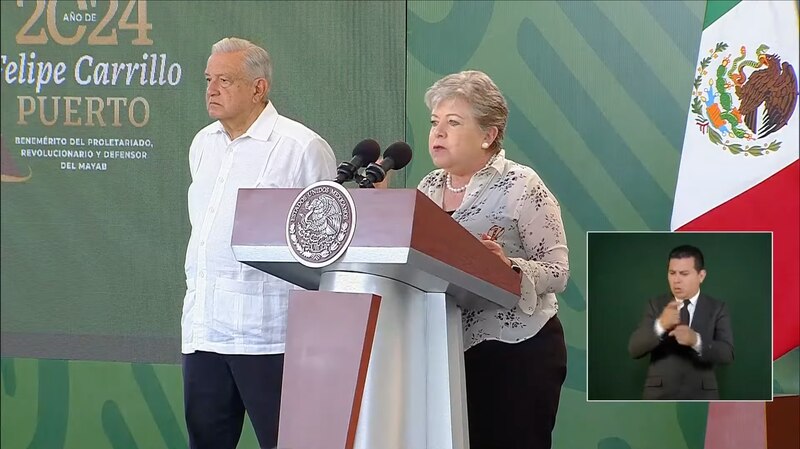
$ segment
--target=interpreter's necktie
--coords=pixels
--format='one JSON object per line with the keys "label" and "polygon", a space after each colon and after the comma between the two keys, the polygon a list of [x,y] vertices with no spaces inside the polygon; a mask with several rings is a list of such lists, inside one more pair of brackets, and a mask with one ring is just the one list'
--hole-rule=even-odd
{"label": "interpreter's necktie", "polygon": [[691,301],[687,299],[683,301],[683,306],[680,311],[680,318],[681,324],[687,325],[687,327],[690,323],[690,316],[688,308],[691,303]]}

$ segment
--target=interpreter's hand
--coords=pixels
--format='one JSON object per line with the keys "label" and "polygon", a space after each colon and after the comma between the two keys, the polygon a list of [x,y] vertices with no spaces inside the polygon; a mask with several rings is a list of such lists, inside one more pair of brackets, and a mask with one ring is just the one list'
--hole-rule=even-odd
{"label": "interpreter's hand", "polygon": [[674,328],[670,333],[669,331],[669,336],[675,337],[678,343],[685,346],[693,347],[697,342],[697,333],[688,326],[684,324],[680,324]]}
{"label": "interpreter's hand", "polygon": [[659,323],[666,332],[671,330],[680,323],[680,317],[678,308],[680,303],[678,301],[672,300],[666,305],[661,314],[659,318]]}
{"label": "interpreter's hand", "polygon": [[493,253],[499,257],[506,265],[511,266],[511,260],[507,257],[506,257],[502,248],[498,243],[487,234],[483,233],[485,234],[481,234],[481,243],[488,249]]}

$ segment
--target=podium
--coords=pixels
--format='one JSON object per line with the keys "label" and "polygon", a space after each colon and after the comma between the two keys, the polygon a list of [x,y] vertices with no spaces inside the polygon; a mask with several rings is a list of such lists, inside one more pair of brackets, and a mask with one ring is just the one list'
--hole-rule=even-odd
{"label": "podium", "polygon": [[417,189],[371,189],[349,190],[356,208],[355,231],[348,249],[336,262],[321,268],[310,268],[297,262],[287,245],[286,226],[289,209],[301,189],[241,189],[238,194],[231,247],[237,260],[306,289],[290,292],[278,449],[468,449],[468,440],[464,373],[461,308],[514,308],[520,297],[520,276]]}

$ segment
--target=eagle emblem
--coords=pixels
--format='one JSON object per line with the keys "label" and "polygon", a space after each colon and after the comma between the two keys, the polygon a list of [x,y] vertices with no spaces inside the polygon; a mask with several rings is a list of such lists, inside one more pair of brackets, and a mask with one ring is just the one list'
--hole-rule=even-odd
{"label": "eagle emblem", "polygon": [[292,204],[287,220],[286,234],[287,244],[294,257],[302,264],[310,267],[317,268],[332,264],[345,252],[352,238],[355,226],[355,208],[352,198],[347,190],[339,184],[329,181],[320,181],[304,189]]}
{"label": "eagle emblem", "polygon": [[[701,133],[707,134],[711,142],[734,155],[763,156],[779,150],[782,143],[774,138],[767,138],[786,126],[793,114],[798,100],[798,82],[794,67],[788,61],[782,61],[780,55],[769,52],[769,46],[761,44],[749,58],[746,46],[741,46],[736,57],[731,54],[723,55],[730,45],[719,41],[699,63],[695,80],[691,109]],[[715,69],[711,62],[717,60],[723,56]]]}

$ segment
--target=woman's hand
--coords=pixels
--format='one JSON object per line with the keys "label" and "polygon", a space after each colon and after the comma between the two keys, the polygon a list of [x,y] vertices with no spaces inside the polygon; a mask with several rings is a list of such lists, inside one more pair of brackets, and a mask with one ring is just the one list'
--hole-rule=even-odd
{"label": "woman's hand", "polygon": [[512,264],[510,258],[506,257],[502,248],[502,247],[487,234],[481,234],[481,243],[488,249],[493,253],[499,257],[505,264],[511,267]]}
{"label": "woman's hand", "polygon": [[[390,171],[387,171],[386,175],[383,181],[377,183],[373,183],[373,186],[378,189],[386,189],[389,187],[390,177]],[[374,163],[380,165],[383,159],[380,158]]]}

